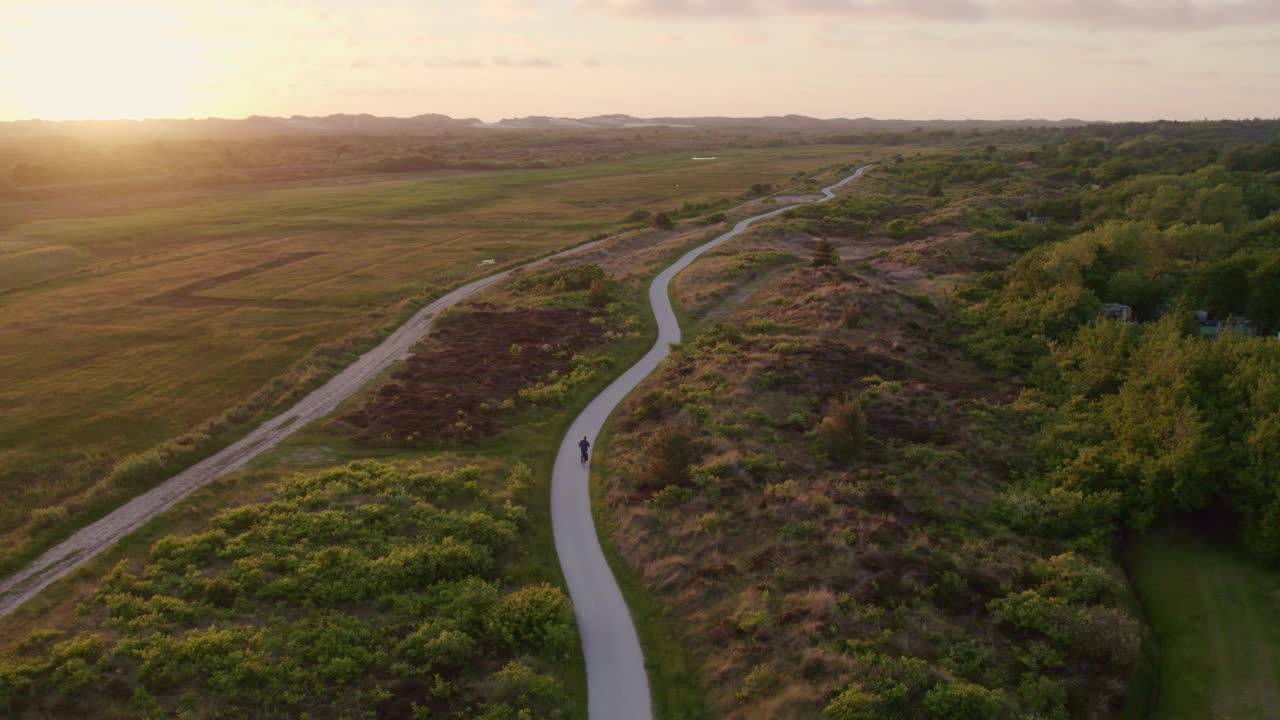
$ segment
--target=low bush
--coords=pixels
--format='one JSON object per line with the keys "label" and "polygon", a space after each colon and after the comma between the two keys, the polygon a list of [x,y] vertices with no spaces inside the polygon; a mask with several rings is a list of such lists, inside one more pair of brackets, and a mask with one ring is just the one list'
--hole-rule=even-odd
{"label": "low bush", "polygon": [[[210,531],[159,538],[141,569],[123,562],[108,574],[78,612],[81,634],[45,649],[52,635],[26,645],[24,660],[0,662],[0,709],[61,717],[105,707],[122,716],[183,715],[192,704],[229,716],[370,717],[402,688],[426,681],[443,690],[430,704],[450,716],[476,704],[508,705],[514,714],[562,709],[566,697],[556,678],[534,672],[524,661],[560,667],[577,643],[569,601],[560,589],[544,583],[503,588],[499,557],[519,552],[512,517],[521,513],[507,492],[492,493],[479,489],[484,476],[476,467],[424,474],[369,460],[330,470],[287,478],[270,500],[218,513]],[[505,486],[518,491],[529,469],[517,464]]]}

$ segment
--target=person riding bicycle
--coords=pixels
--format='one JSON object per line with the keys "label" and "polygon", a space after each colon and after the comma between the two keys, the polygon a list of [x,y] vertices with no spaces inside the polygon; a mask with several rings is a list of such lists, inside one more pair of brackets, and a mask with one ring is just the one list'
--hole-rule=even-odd
{"label": "person riding bicycle", "polygon": [[585,435],[578,445],[581,450],[581,461],[585,464],[589,458],[588,452],[591,444]]}

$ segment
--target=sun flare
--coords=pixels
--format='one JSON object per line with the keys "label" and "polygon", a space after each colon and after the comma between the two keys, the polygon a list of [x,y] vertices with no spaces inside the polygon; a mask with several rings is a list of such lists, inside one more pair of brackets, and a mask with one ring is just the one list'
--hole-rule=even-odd
{"label": "sun flare", "polygon": [[60,120],[178,116],[200,113],[209,99],[208,80],[215,68],[213,58],[192,18],[179,4],[152,3],[120,3],[49,2],[23,5],[0,28],[0,45],[11,56],[6,63],[12,69],[1,82],[7,102],[24,116]]}

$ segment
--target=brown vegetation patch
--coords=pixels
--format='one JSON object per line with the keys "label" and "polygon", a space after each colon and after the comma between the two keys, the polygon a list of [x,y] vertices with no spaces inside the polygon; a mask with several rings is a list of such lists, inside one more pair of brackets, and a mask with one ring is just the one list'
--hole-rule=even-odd
{"label": "brown vegetation patch", "polygon": [[140,304],[179,307],[202,306],[239,306],[304,307],[313,303],[296,300],[265,300],[211,297],[198,294],[223,285],[324,254],[323,252],[307,251],[291,253],[257,265],[203,279],[142,300]]}
{"label": "brown vegetation patch", "polygon": [[877,264],[882,270],[893,272],[911,269],[930,274],[974,273],[1000,270],[1007,266],[1013,256],[1010,252],[983,238],[975,236],[968,232],[938,228],[925,238],[903,243],[892,252],[887,259]]}
{"label": "brown vegetation patch", "polygon": [[498,434],[501,427],[502,402],[552,372],[570,369],[573,355],[601,338],[606,327],[592,322],[593,312],[568,307],[498,311],[485,309],[468,311],[450,319],[419,351],[358,409],[338,419],[361,443],[429,443],[436,440]]}

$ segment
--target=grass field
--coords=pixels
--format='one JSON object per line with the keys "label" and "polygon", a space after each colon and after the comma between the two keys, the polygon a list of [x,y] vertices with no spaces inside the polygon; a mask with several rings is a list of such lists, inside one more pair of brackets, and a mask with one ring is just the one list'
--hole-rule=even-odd
{"label": "grass field", "polygon": [[1276,717],[1280,710],[1280,574],[1262,567],[1240,553],[1187,532],[1160,531],[1139,540],[1127,556],[1130,573],[1160,646],[1160,691],[1154,720],[1240,720]]}
{"label": "grass field", "polygon": [[634,209],[672,209],[686,202],[735,198],[754,183],[784,184],[792,175],[851,160],[854,148],[818,146],[734,151],[713,162],[693,163],[683,154],[549,170],[439,175],[304,187],[241,189],[160,200],[155,207],[140,207],[136,200],[112,209],[49,217],[47,212],[10,205],[0,211],[0,336],[0,490],[9,500],[0,511],[0,551],[12,559],[33,551],[26,541],[44,526],[37,545],[51,542],[86,506],[84,494],[121,460],[210,421],[276,380],[280,402],[291,388],[338,368],[423,299],[486,271],[478,262],[492,258],[500,265],[573,244],[613,227]]}

